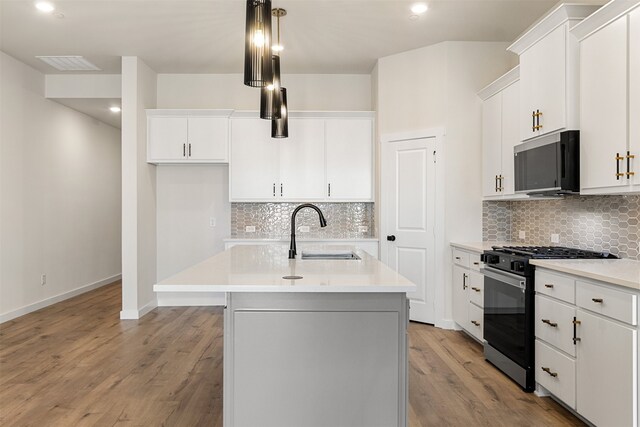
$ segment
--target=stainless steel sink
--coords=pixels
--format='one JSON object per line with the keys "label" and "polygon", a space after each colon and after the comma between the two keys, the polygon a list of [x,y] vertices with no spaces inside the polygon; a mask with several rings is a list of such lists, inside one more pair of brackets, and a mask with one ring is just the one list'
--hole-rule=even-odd
{"label": "stainless steel sink", "polygon": [[322,252],[318,251],[308,252],[302,251],[301,259],[306,260],[362,260],[359,256],[353,252],[339,252],[335,251],[331,252]]}

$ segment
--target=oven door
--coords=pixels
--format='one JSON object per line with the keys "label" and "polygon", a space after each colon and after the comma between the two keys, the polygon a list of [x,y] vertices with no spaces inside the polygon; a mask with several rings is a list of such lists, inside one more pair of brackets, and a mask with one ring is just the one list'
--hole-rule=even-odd
{"label": "oven door", "polygon": [[527,278],[510,273],[488,268],[484,268],[483,272],[485,293],[484,300],[484,339],[493,347],[525,369],[530,366],[532,361],[531,335],[532,331],[528,324],[530,322],[533,298],[528,296],[527,285]]}

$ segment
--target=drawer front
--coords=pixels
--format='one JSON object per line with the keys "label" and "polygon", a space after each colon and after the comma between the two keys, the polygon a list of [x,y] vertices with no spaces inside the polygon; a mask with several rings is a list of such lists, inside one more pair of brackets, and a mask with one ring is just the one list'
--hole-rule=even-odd
{"label": "drawer front", "polygon": [[484,307],[484,277],[481,273],[473,271],[469,271],[469,284],[470,288],[469,297],[470,301],[480,307]]}
{"label": "drawer front", "polygon": [[637,325],[637,295],[577,280],[576,283],[576,305],[583,308],[632,325]]}
{"label": "drawer front", "polygon": [[469,304],[469,332],[477,339],[482,342],[483,340],[483,309],[478,307],[473,304]]}
{"label": "drawer front", "polygon": [[576,315],[576,311],[574,307],[555,301],[540,295],[536,295],[535,300],[535,333],[536,337],[560,349],[575,357],[575,346],[573,343],[573,320]]}
{"label": "drawer front", "polygon": [[469,264],[471,269],[479,272],[483,264],[480,260],[480,254],[472,253],[470,254],[469,255]]}
{"label": "drawer front", "polygon": [[454,263],[463,267],[468,268],[469,268],[469,253],[457,249],[453,249],[453,259]]}
{"label": "drawer front", "polygon": [[574,304],[575,302],[575,279],[565,276],[554,274],[546,271],[536,270],[535,277],[535,286],[536,292],[554,297],[563,301]]}
{"label": "drawer front", "polygon": [[537,382],[561,400],[572,409],[576,409],[576,367],[575,360],[546,345],[540,341],[536,339],[535,348],[535,377]]}

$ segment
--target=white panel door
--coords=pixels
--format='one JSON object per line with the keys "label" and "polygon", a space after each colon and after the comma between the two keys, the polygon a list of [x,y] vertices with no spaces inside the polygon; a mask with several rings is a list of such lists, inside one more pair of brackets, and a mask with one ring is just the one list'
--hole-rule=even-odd
{"label": "white panel door", "polygon": [[194,117],[188,119],[188,158],[195,160],[201,160],[225,162],[228,161],[228,119],[216,117]]}
{"label": "white panel door", "polygon": [[187,146],[188,142],[187,123],[187,118],[161,117],[152,117],[148,119],[148,127],[149,131],[148,140],[148,160],[183,160],[187,158]]}
{"label": "white panel door", "polygon": [[270,121],[257,118],[247,119],[231,119],[231,147],[230,170],[230,201],[275,200],[279,197],[279,188],[275,188],[279,182],[278,147],[277,141],[270,138]]}
{"label": "white panel door", "polygon": [[582,189],[592,189],[627,184],[626,176],[616,176],[618,166],[621,173],[625,171],[625,163],[622,159],[616,164],[616,152],[622,156],[626,155],[627,137],[627,32],[626,16],[605,27],[581,42],[580,63],[580,104],[581,108],[580,121],[581,185]]}
{"label": "white panel door", "polygon": [[373,154],[372,131],[372,119],[329,119],[325,121],[326,143],[327,196],[330,200],[341,201],[373,201]]}
{"label": "white panel door", "polygon": [[325,158],[324,135],[324,119],[301,119],[291,118],[289,122],[289,138],[281,139],[273,143],[279,144],[280,172],[280,180],[277,185],[278,194],[285,200],[305,201],[310,200],[321,200],[326,198],[325,185]]}
{"label": "white panel door", "polygon": [[501,172],[502,106],[502,93],[500,92],[484,101],[482,109],[482,123],[483,177],[483,196],[494,196],[500,194],[498,187],[498,176]]}
{"label": "white panel door", "polygon": [[576,318],[581,322],[578,326],[577,335],[580,340],[577,344],[577,372],[576,376],[577,396],[577,412],[596,425],[603,426],[637,426],[638,419],[637,408],[637,331],[633,328],[622,325],[579,309]]}
{"label": "white panel door", "polygon": [[629,160],[630,168],[630,172],[636,173],[632,177],[634,185],[640,186],[640,8],[636,8],[633,12],[629,14],[629,116],[630,120],[629,127],[629,148],[630,154],[636,157]]}
{"label": "white panel door", "polygon": [[383,243],[387,246],[385,263],[418,286],[417,291],[408,295],[410,302],[410,319],[426,323],[434,323],[434,285],[435,257],[434,231],[435,197],[435,138],[424,138],[420,139],[385,143],[383,150],[383,182],[386,202],[384,207],[387,236],[383,236]]}
{"label": "white panel door", "polygon": [[514,179],[515,175],[514,170],[514,146],[520,143],[520,135],[518,121],[518,114],[520,102],[520,82],[515,82],[502,91],[502,106],[501,111],[502,115],[501,162],[501,171],[502,179],[500,180],[501,188],[500,194],[505,195],[513,195],[515,191]]}

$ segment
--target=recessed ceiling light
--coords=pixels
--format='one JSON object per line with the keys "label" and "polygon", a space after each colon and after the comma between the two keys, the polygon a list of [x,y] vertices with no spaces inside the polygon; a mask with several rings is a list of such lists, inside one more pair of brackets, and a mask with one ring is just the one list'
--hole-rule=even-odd
{"label": "recessed ceiling light", "polygon": [[423,3],[415,3],[411,8],[411,12],[414,14],[418,15],[423,13],[427,11],[429,9],[428,8],[427,4]]}
{"label": "recessed ceiling light", "polygon": [[121,108],[117,106],[112,106],[111,108],[110,106],[110,111],[114,113],[118,113],[121,112]]}
{"label": "recessed ceiling light", "polygon": [[54,11],[55,9],[54,5],[52,3],[45,1],[39,1],[35,3],[35,7],[40,11],[46,13],[50,13]]}

